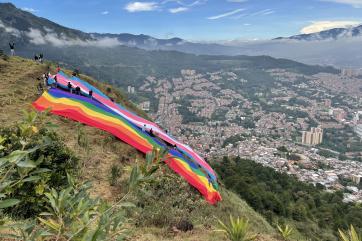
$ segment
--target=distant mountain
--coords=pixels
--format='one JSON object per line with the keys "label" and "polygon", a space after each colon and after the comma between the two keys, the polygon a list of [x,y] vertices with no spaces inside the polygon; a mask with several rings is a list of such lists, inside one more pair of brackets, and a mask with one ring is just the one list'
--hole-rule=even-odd
{"label": "distant mountain", "polygon": [[[187,41],[180,38],[159,39],[146,35],[136,35],[125,33],[118,34],[102,33],[87,33],[65,27],[17,8],[12,3],[0,3],[0,49],[7,50],[9,41],[15,41],[17,54],[27,57],[32,57],[36,53],[45,52],[47,57],[53,60],[73,65],[82,63],[91,70],[97,69],[103,66],[111,69],[109,74],[115,77],[121,67],[131,79],[135,79],[146,69],[153,70],[157,69],[165,71],[164,66],[151,69],[155,61],[148,63],[146,68],[140,69],[138,64],[144,60],[135,61],[133,52],[147,57],[157,54],[143,52],[139,49],[150,50],[176,51],[198,55],[225,55],[229,56],[246,55],[254,56],[267,55],[278,58],[285,58],[308,64],[329,65],[344,67],[362,68],[362,52],[356,51],[362,45],[362,38],[357,38],[361,33],[361,26],[351,29],[337,29],[309,35],[293,36],[289,38],[280,38],[273,40],[242,42],[231,45],[212,43],[196,43]],[[169,55],[171,53],[157,53],[158,57]],[[183,62],[182,55],[178,53],[179,59],[173,60]],[[327,39],[336,39],[332,41],[320,41]],[[97,59],[89,59],[92,54]],[[298,41],[303,38],[309,41]]]}
{"label": "distant mountain", "polygon": [[274,39],[277,40],[301,40],[306,41],[327,40],[336,40],[340,39],[358,37],[362,37],[362,25],[359,26],[347,28],[336,28],[319,32],[314,33],[306,34],[295,35],[290,37],[281,37]]}
{"label": "distant mountain", "polygon": [[128,85],[140,86],[146,76],[151,75],[161,77],[174,77],[180,75],[180,69],[193,69],[204,72],[225,69],[241,68],[250,69],[252,73],[257,68],[265,69],[284,68],[304,73],[313,74],[320,72],[337,72],[332,68],[306,65],[285,59],[277,59],[265,56],[232,56],[247,51],[247,48],[227,46],[216,44],[190,43],[179,38],[165,39],[158,39],[145,35],[88,33],[68,28],[16,8],[13,4],[5,3],[0,3],[0,49],[9,51],[8,43],[13,40],[16,44],[16,54],[22,56],[30,58],[39,53],[44,53],[45,58],[55,61],[68,68],[79,68],[82,72],[92,75],[96,78],[124,87]]}
{"label": "distant mountain", "polygon": [[[67,28],[43,18],[34,15],[30,13],[17,8],[12,3],[0,3],[0,28],[5,30],[4,32],[0,31],[3,42],[6,40],[16,40],[22,43],[46,44],[49,43],[55,45],[73,45],[77,44],[81,45],[83,40],[83,45],[98,45],[123,45],[133,47],[138,47],[148,49],[153,49],[165,46],[179,45],[185,42],[185,41],[179,38],[163,39],[159,39],[146,35],[135,35],[126,33],[118,34],[113,34],[87,33],[77,30]],[[10,39],[5,37],[3,33],[12,35]]]}

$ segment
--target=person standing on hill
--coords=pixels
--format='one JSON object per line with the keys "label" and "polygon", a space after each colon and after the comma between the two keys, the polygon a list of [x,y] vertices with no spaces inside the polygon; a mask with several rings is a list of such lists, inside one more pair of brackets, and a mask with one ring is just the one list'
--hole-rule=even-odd
{"label": "person standing on hill", "polygon": [[71,82],[68,82],[67,86],[70,93],[72,93],[72,86]]}
{"label": "person standing on hill", "polygon": [[79,86],[76,86],[75,91],[76,96],[77,95],[81,95],[81,90]]}
{"label": "person standing on hill", "polygon": [[42,63],[43,63],[43,53],[40,53],[39,56],[39,62]]}
{"label": "person standing on hill", "polygon": [[10,52],[11,50],[11,56],[14,56],[15,54],[15,43],[13,42],[9,42]]}

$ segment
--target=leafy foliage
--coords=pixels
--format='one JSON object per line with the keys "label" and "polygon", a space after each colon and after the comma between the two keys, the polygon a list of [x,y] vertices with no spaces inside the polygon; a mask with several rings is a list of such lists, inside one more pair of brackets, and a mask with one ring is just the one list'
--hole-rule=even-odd
{"label": "leafy foliage", "polygon": [[109,180],[111,186],[115,186],[117,184],[118,180],[121,175],[121,168],[117,165],[112,165],[111,170],[111,174]]}
{"label": "leafy foliage", "polygon": [[271,168],[265,167],[250,160],[243,160],[239,158],[231,159],[225,157],[221,163],[215,165],[216,170],[223,180],[226,187],[232,190],[238,194],[244,199],[256,210],[265,216],[270,223],[293,220],[298,231],[308,237],[311,237],[316,240],[335,240],[337,237],[336,229],[341,228],[347,228],[348,224],[353,223],[358,228],[362,228],[362,207],[359,205],[348,204],[343,202],[343,194],[339,192],[330,193],[323,190],[310,184],[304,183],[289,175],[277,172]]}
{"label": "leafy foliage", "polygon": [[36,122],[42,119],[34,112],[26,112],[24,115],[24,120],[16,126],[9,128],[0,128],[0,195],[3,211],[10,213],[15,216],[28,217],[32,216],[40,212],[44,204],[44,190],[49,187],[61,187],[66,179],[66,171],[72,168],[76,165],[76,160],[71,153],[61,142],[55,134],[44,129],[38,129]]}
{"label": "leafy foliage", "polygon": [[362,237],[359,233],[358,235],[353,225],[351,225],[349,230],[345,232],[339,229],[339,234],[341,241],[361,241],[362,239]]}
{"label": "leafy foliage", "polygon": [[290,236],[294,235],[293,234],[293,230],[294,232],[293,228],[292,228],[288,225],[282,226],[278,224],[277,223],[277,228],[280,234],[284,240],[289,240]]}
{"label": "leafy foliage", "polygon": [[107,205],[98,199],[94,199],[90,197],[88,191],[90,187],[90,183],[85,183],[80,185],[76,185],[73,179],[68,175],[68,180],[69,186],[58,193],[54,188],[49,192],[45,193],[49,203],[48,212],[41,213],[38,219],[48,234],[53,238],[58,237],[68,240],[104,240],[108,237],[117,237],[117,240],[121,240],[125,235],[124,230],[122,227],[125,221],[125,216],[122,209],[108,209]]}
{"label": "leafy foliage", "polygon": [[225,224],[221,221],[219,220],[220,229],[215,231],[223,232],[227,238],[231,241],[249,241],[254,240],[256,239],[256,235],[251,235],[249,231],[249,221],[245,219],[239,218],[233,218],[231,215],[229,220],[230,222],[229,224]]}

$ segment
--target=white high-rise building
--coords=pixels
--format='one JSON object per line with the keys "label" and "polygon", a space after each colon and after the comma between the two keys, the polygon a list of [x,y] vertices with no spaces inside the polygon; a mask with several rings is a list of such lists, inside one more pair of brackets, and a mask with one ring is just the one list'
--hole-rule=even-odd
{"label": "white high-rise building", "polygon": [[303,131],[302,134],[302,144],[309,145],[317,145],[322,143],[323,139],[323,129],[319,127],[317,128],[311,128],[311,131]]}

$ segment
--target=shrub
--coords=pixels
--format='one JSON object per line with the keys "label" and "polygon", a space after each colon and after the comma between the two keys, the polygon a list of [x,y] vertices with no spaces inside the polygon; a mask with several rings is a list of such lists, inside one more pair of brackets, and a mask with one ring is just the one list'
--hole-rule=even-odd
{"label": "shrub", "polygon": [[[66,185],[66,173],[76,173],[75,169],[78,160],[73,154],[62,142],[56,134],[44,128],[39,129],[36,125],[37,114],[33,112],[27,114],[23,122],[12,127],[0,129],[0,135],[2,138],[2,150],[0,150],[0,155],[3,161],[10,160],[14,153],[19,155],[19,161],[31,163],[19,170],[15,166],[8,168],[14,179],[24,179],[24,173],[30,174],[37,177],[32,177],[31,181],[26,180],[7,187],[7,197],[13,199],[22,200],[16,206],[6,209],[5,212],[15,217],[22,217],[27,218],[36,215],[42,211],[46,202],[44,192],[48,188],[54,188],[58,190]],[[0,175],[1,184],[4,184],[6,172]],[[27,152],[26,156],[23,152]]]}
{"label": "shrub", "polygon": [[121,173],[121,168],[117,165],[112,165],[111,170],[110,181],[109,179],[110,183],[111,186],[115,186],[117,184],[119,177],[120,179]]}
{"label": "shrub", "polygon": [[278,230],[284,241],[285,240],[289,240],[290,236],[293,234],[294,230],[289,225],[281,226],[278,223],[277,228]]}
{"label": "shrub", "polygon": [[222,232],[223,232],[227,238],[231,241],[249,241],[254,240],[256,239],[256,235],[251,235],[249,229],[249,224],[248,220],[241,218],[234,218],[230,215],[230,223],[226,224],[219,220],[220,229],[215,231]]}

